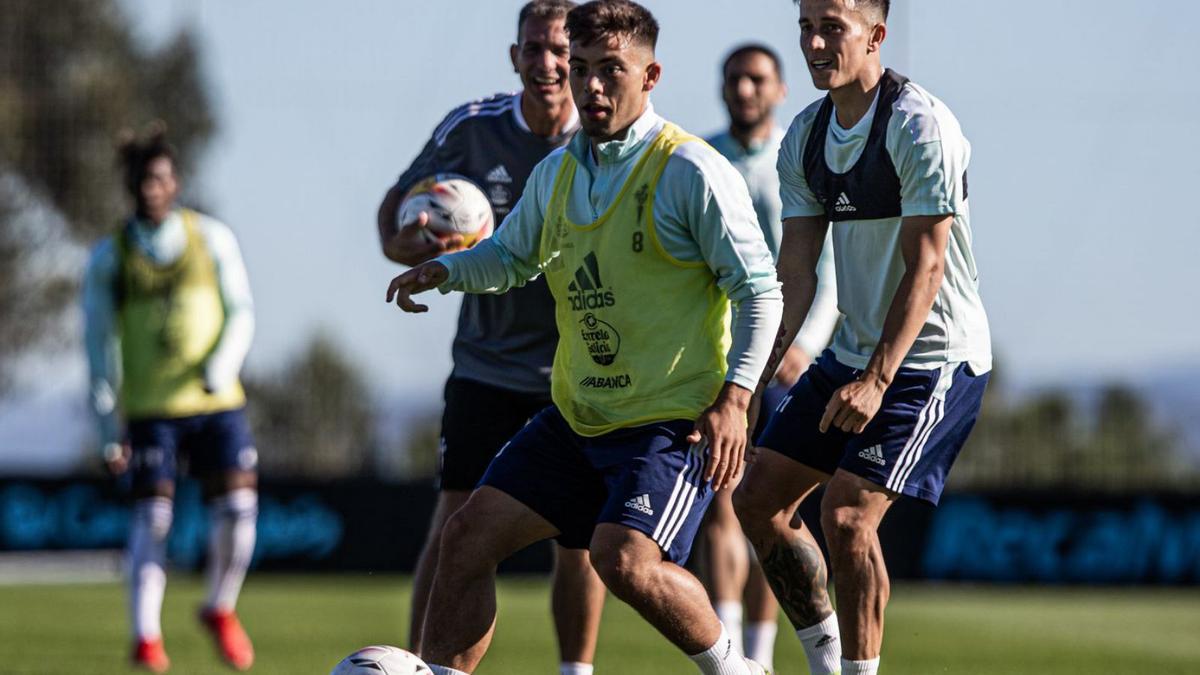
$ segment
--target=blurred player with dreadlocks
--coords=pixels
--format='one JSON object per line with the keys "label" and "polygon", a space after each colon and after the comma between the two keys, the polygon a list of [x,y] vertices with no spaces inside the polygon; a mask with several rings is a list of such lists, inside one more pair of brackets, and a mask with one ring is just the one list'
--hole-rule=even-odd
{"label": "blurred player with dreadlocks", "polygon": [[159,673],[170,668],[161,633],[160,616],[165,586],[166,544],[172,521],[177,463],[184,458],[200,481],[210,509],[207,600],[198,612],[202,625],[212,633],[222,658],[240,671],[251,667],[255,653],[233,610],[255,547],[257,507],[257,454],[243,410],[246,398],[238,376],[252,339],[254,322],[249,283],[237,242],[230,228],[217,220],[175,204],[181,186],[175,171],[175,154],[159,124],[142,139],[128,137],[121,145],[120,158],[134,211],[115,233],[99,242],[91,256],[83,287],[92,406],[98,420],[105,464],[115,476],[129,471],[135,500],[128,549],[134,665]]}

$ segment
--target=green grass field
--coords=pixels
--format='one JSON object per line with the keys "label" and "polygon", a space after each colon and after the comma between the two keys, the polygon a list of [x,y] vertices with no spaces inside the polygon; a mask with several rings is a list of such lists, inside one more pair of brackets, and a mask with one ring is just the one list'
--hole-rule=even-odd
{"label": "green grass field", "polygon": [[[905,585],[893,588],[882,670],[886,675],[944,673],[1032,675],[1200,673],[1200,589],[1062,589]],[[402,644],[405,633],[408,580],[399,576],[251,576],[242,597],[240,613],[259,650],[255,674],[325,674],[341,657],[361,646],[378,643]],[[0,586],[0,674],[126,673],[126,619],[123,589],[110,585]],[[558,671],[548,613],[548,587],[543,580],[506,580],[501,583],[499,628],[492,649],[479,671],[484,674],[553,674]],[[692,666],[630,609],[611,597],[606,607],[597,660],[597,674],[627,675],[695,672]],[[199,578],[174,575],[168,588],[163,625],[174,673],[226,673],[193,618],[204,589]],[[796,639],[782,630],[777,650],[777,673],[808,673]]]}

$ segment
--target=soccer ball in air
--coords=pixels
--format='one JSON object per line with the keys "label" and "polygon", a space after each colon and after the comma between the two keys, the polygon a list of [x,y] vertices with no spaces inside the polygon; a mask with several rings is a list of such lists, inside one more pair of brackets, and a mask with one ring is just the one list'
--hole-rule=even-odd
{"label": "soccer ball in air", "polygon": [[436,236],[461,235],[465,246],[469,247],[491,235],[494,227],[492,206],[485,194],[470,179],[454,174],[436,174],[420,181],[408,192],[399,207],[398,221],[401,225],[415,221],[422,211],[428,214],[427,231]]}
{"label": "soccer ball in air", "polygon": [[420,658],[409,652],[396,647],[383,645],[365,647],[349,655],[333,668],[331,675],[431,675],[432,671]]}

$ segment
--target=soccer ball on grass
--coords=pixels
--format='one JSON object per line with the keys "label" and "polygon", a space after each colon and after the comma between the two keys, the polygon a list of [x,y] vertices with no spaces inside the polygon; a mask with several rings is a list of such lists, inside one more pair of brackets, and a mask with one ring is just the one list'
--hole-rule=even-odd
{"label": "soccer ball on grass", "polygon": [[399,648],[385,645],[378,645],[362,648],[346,657],[333,668],[331,675],[431,675],[432,671],[418,656]]}

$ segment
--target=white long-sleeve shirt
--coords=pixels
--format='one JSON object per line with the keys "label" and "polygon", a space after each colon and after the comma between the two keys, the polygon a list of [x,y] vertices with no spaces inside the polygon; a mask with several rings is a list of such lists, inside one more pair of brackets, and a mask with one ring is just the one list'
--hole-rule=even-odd
{"label": "white long-sleeve shirt", "polygon": [[[720,287],[738,307],[729,354],[727,380],[753,390],[768,358],[782,312],[782,296],[773,261],[743,179],[726,159],[704,142],[688,142],[679,147],[669,159],[657,185],[653,211],[657,235],[665,250],[677,260],[707,263]],[[532,172],[521,198],[494,236],[471,249],[437,259],[449,269],[449,279],[439,290],[498,293],[525,283],[541,274],[539,250],[544,216],[564,154],[570,152],[578,164],[567,206],[567,216],[576,222],[593,222],[607,209],[665,121],[649,105],[624,138],[598,144],[594,154],[586,134],[578,133],[565,147],[550,154]]]}
{"label": "white long-sleeve shirt", "polygon": [[[116,238],[111,236],[100,241],[93,251],[83,282],[83,307],[85,318],[85,343],[90,371],[91,405],[97,417],[102,443],[117,442],[121,433],[116,407],[116,394],[120,381],[119,337],[116,333],[115,285],[118,261]],[[247,273],[235,236],[229,227],[217,220],[197,213],[197,226],[215,264],[219,288],[225,312],[225,322],[218,342],[205,365],[204,374],[206,385],[210,390],[219,391],[234,383],[251,345],[254,329],[253,303]],[[183,254],[187,245],[187,234],[181,213],[176,209],[157,227],[141,222],[133,222],[133,244],[158,265],[169,265]]]}

